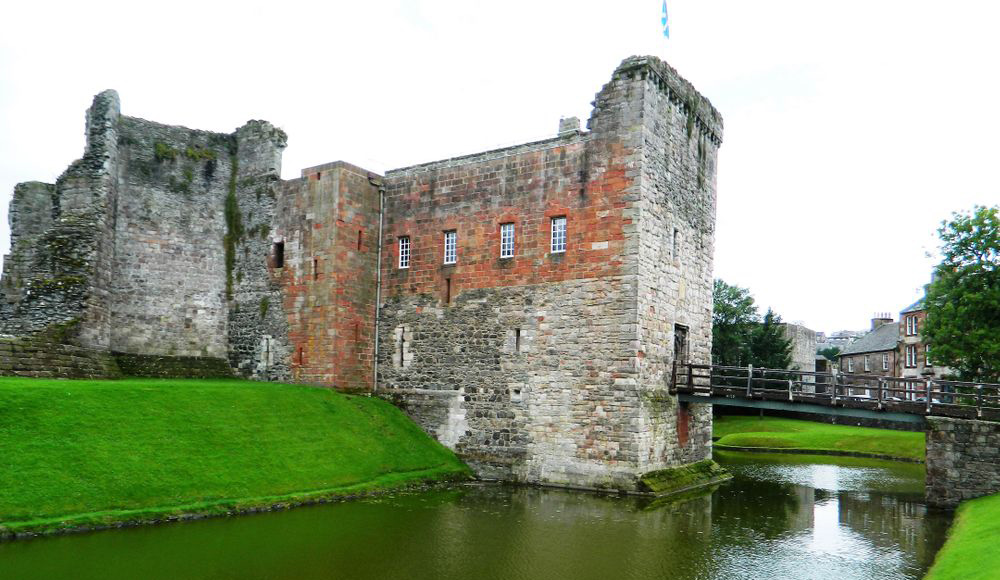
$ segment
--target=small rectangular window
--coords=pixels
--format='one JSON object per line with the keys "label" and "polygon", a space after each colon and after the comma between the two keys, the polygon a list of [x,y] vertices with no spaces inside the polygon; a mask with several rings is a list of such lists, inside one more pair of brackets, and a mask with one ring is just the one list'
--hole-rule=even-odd
{"label": "small rectangular window", "polygon": [[854,362],[853,358],[848,358],[847,365],[847,371],[850,372],[854,372]]}
{"label": "small rectangular window", "polygon": [[916,367],[916,347],[913,345],[907,345],[905,348],[905,367],[910,368]]}
{"label": "small rectangular window", "polygon": [[515,340],[514,349],[516,354],[521,351],[521,329],[516,327],[514,336]]}
{"label": "small rectangular window", "polygon": [[671,258],[676,259],[680,256],[678,255],[679,249],[679,230],[675,227],[673,230],[672,242],[671,251]]}
{"label": "small rectangular window", "polygon": [[457,232],[453,230],[444,232],[444,264],[454,264],[457,260]]}
{"label": "small rectangular window", "polygon": [[444,296],[444,300],[443,300],[445,304],[451,304],[451,278],[445,278]]}
{"label": "small rectangular window", "polygon": [[505,223],[501,225],[501,239],[500,258],[510,258],[514,256],[514,223]]}
{"label": "small rectangular window", "polygon": [[870,362],[869,355],[864,355],[864,360],[863,358],[864,365],[864,369],[865,373],[870,371]]}
{"label": "small rectangular window", "polygon": [[925,366],[929,367],[933,366],[930,356],[930,345],[925,345]]}
{"label": "small rectangular window", "polygon": [[314,257],[312,261],[313,271],[313,280],[318,280],[319,270],[319,259]]}
{"label": "small rectangular window", "polygon": [[273,263],[275,268],[283,268],[284,264],[284,241],[273,242],[272,252],[273,256]]}
{"label": "small rectangular window", "polygon": [[399,268],[402,269],[409,268],[410,260],[410,238],[407,236],[402,236],[398,238],[399,262]]}
{"label": "small rectangular window", "polygon": [[561,216],[552,218],[551,223],[551,238],[550,251],[553,253],[558,253],[565,252],[566,248],[566,217]]}
{"label": "small rectangular window", "polygon": [[887,354],[883,354],[882,357],[882,369],[884,370],[888,370],[889,368],[889,355]]}

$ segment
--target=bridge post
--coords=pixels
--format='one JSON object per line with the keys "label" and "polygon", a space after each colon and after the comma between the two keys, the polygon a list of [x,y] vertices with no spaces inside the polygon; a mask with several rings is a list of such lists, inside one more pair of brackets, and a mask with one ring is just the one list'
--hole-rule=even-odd
{"label": "bridge post", "polygon": [[932,379],[927,379],[925,383],[926,414],[930,414],[932,401],[931,387],[932,387]]}
{"label": "bridge post", "polygon": [[753,366],[748,364],[747,370],[748,368],[747,385],[747,397],[752,399],[752,380]]}
{"label": "bridge post", "polygon": [[885,381],[883,378],[879,378],[877,382],[877,409],[881,410],[883,407],[883,402],[884,398],[883,391],[885,385]]}
{"label": "bridge post", "polygon": [[835,368],[831,368],[831,406],[836,406],[837,399],[839,376],[839,371]]}

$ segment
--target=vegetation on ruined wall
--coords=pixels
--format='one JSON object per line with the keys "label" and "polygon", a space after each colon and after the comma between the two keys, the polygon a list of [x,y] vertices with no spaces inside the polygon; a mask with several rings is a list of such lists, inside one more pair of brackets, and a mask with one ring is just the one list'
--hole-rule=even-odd
{"label": "vegetation on ruined wall", "polygon": [[923,460],[925,455],[925,433],[828,424],[809,421],[773,417],[739,416],[715,417],[713,428],[717,448],[734,447],[766,448],[777,451],[790,449],[850,453],[872,454],[911,460]]}
{"label": "vegetation on ruined wall", "polygon": [[224,237],[224,242],[226,277],[226,296],[231,300],[233,285],[233,271],[235,266],[236,252],[236,244],[244,236],[244,230],[236,193],[237,187],[238,157],[234,151],[230,153],[230,176],[224,210],[226,226],[226,233]]}
{"label": "vegetation on ruined wall", "polygon": [[18,420],[0,421],[0,534],[158,518],[185,513],[223,513],[235,509],[314,499],[468,474],[468,470],[451,452],[431,439],[401,412],[380,399],[344,395],[328,389],[233,380],[128,379],[116,381],[83,381],[0,378],[0,419],[5,413]]}
{"label": "vegetation on ruined wall", "polygon": [[945,544],[937,554],[933,565],[923,580],[986,580],[996,578],[1000,569],[1000,550],[996,549],[997,538],[1000,538],[1000,493],[965,502],[959,508]]}
{"label": "vegetation on ruined wall", "polygon": [[990,382],[1000,382],[1000,207],[977,207],[970,213],[954,213],[951,221],[944,221],[938,231],[941,242],[942,261],[935,269],[935,277],[927,289],[926,299],[927,317],[921,333],[931,346],[931,355],[935,365],[942,365],[954,369],[962,380]]}
{"label": "vegetation on ruined wall", "polygon": [[647,473],[640,477],[640,485],[643,490],[659,495],[663,495],[687,490],[696,487],[726,481],[732,477],[726,470],[709,458],[692,464],[674,468],[669,468]]}

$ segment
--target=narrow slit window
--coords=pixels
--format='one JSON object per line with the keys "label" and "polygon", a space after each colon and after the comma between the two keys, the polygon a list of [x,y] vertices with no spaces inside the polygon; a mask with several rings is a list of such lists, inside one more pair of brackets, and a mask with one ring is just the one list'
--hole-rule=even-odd
{"label": "narrow slit window", "polygon": [[501,239],[500,258],[512,258],[514,255],[514,223],[505,223],[501,225]]}
{"label": "narrow slit window", "polygon": [[405,336],[405,330],[404,333],[400,335],[400,339],[399,360],[399,366],[402,367],[406,366],[405,363],[406,343]]}
{"label": "narrow slit window", "polygon": [[671,258],[675,259],[679,257],[678,253],[679,251],[679,230],[675,227],[673,230],[671,252]]}
{"label": "narrow slit window", "polygon": [[399,268],[404,269],[409,268],[410,260],[410,240],[409,236],[402,236],[398,238],[399,260]]}
{"label": "narrow slit window", "polygon": [[444,304],[451,304],[451,278],[445,278],[444,297]]}
{"label": "narrow slit window", "polygon": [[314,257],[312,261],[313,269],[313,280],[318,280],[319,270],[319,259]]}
{"label": "narrow slit window", "polygon": [[359,229],[358,231],[357,240],[357,251],[361,251],[362,247],[363,237],[363,231]]}
{"label": "narrow slit window", "polygon": [[444,264],[455,264],[457,260],[457,232],[453,230],[444,232]]}
{"label": "narrow slit window", "polygon": [[515,353],[521,353],[521,329],[516,327],[515,332],[515,337],[514,335],[515,340],[514,349]]}
{"label": "narrow slit window", "polygon": [[284,264],[284,241],[279,241],[274,243],[272,248],[273,262],[275,268],[283,268]]}
{"label": "narrow slit window", "polygon": [[550,249],[552,253],[561,253],[566,251],[566,216],[561,216],[552,218],[551,223],[551,240]]}

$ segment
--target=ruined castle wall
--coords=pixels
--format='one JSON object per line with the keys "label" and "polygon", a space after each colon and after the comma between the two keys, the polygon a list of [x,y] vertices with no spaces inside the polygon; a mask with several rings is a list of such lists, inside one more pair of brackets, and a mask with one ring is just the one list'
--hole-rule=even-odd
{"label": "ruined castle wall", "polygon": [[665,63],[641,58],[628,61],[618,70],[643,94],[642,127],[643,156],[641,168],[640,202],[635,215],[641,238],[638,261],[639,366],[644,405],[639,436],[644,470],[653,470],[711,457],[711,406],[680,403],[667,393],[675,361],[706,365],[711,363],[711,347],[714,237],[716,206],[716,153],[721,142],[721,119],[710,103]]}
{"label": "ruined castle wall", "polygon": [[[590,134],[570,133],[552,140],[387,173],[379,374],[379,392],[396,399],[432,434],[454,449],[484,477],[591,487],[632,488],[638,467],[637,410],[641,404],[637,384],[636,266],[630,259],[639,247],[630,209],[637,198],[629,170],[635,146],[626,139],[637,121],[631,88],[612,83],[602,91],[604,105]],[[550,252],[551,222],[555,217],[567,217],[566,252]],[[514,257],[500,258],[500,233],[503,222],[515,224]],[[454,265],[443,264],[445,231],[457,233],[457,259]],[[412,259],[408,268],[399,268],[399,238],[409,237]]]}
{"label": "ruined castle wall", "polygon": [[281,311],[286,316],[291,378],[297,382],[333,386],[340,389],[372,391],[373,383],[374,325],[378,250],[379,198],[378,178],[368,171],[343,162],[337,162],[303,170],[302,178],[282,183],[279,207],[271,240],[283,244],[283,263],[280,267],[272,249],[270,274],[280,280],[282,289]]}
{"label": "ruined castle wall", "polygon": [[227,350],[225,287],[226,271],[222,249],[226,226],[222,211],[230,178],[230,136],[149,122],[141,119],[121,117],[119,144],[118,208],[115,226],[114,276],[112,282],[111,350],[137,354],[226,358]]}
{"label": "ruined castle wall", "polygon": [[85,154],[62,174],[54,186],[32,183],[19,185],[11,205],[12,244],[3,277],[3,300],[0,304],[0,334],[27,336],[45,331],[58,333],[60,339],[95,348],[108,348],[110,340],[110,290],[114,211],[117,195],[117,148],[120,113],[117,93],[106,91],[96,96],[87,114]]}
{"label": "ruined castle wall", "polygon": [[291,380],[291,348],[288,341],[287,318],[283,302],[281,269],[272,269],[270,260],[274,240],[282,239],[277,233],[283,196],[280,178],[281,154],[288,140],[284,132],[264,121],[250,121],[235,133],[236,149],[229,162],[235,167],[234,179],[230,182],[224,212],[227,228],[223,246],[227,275],[226,282],[230,301],[228,335],[230,364],[240,376],[262,380]]}

